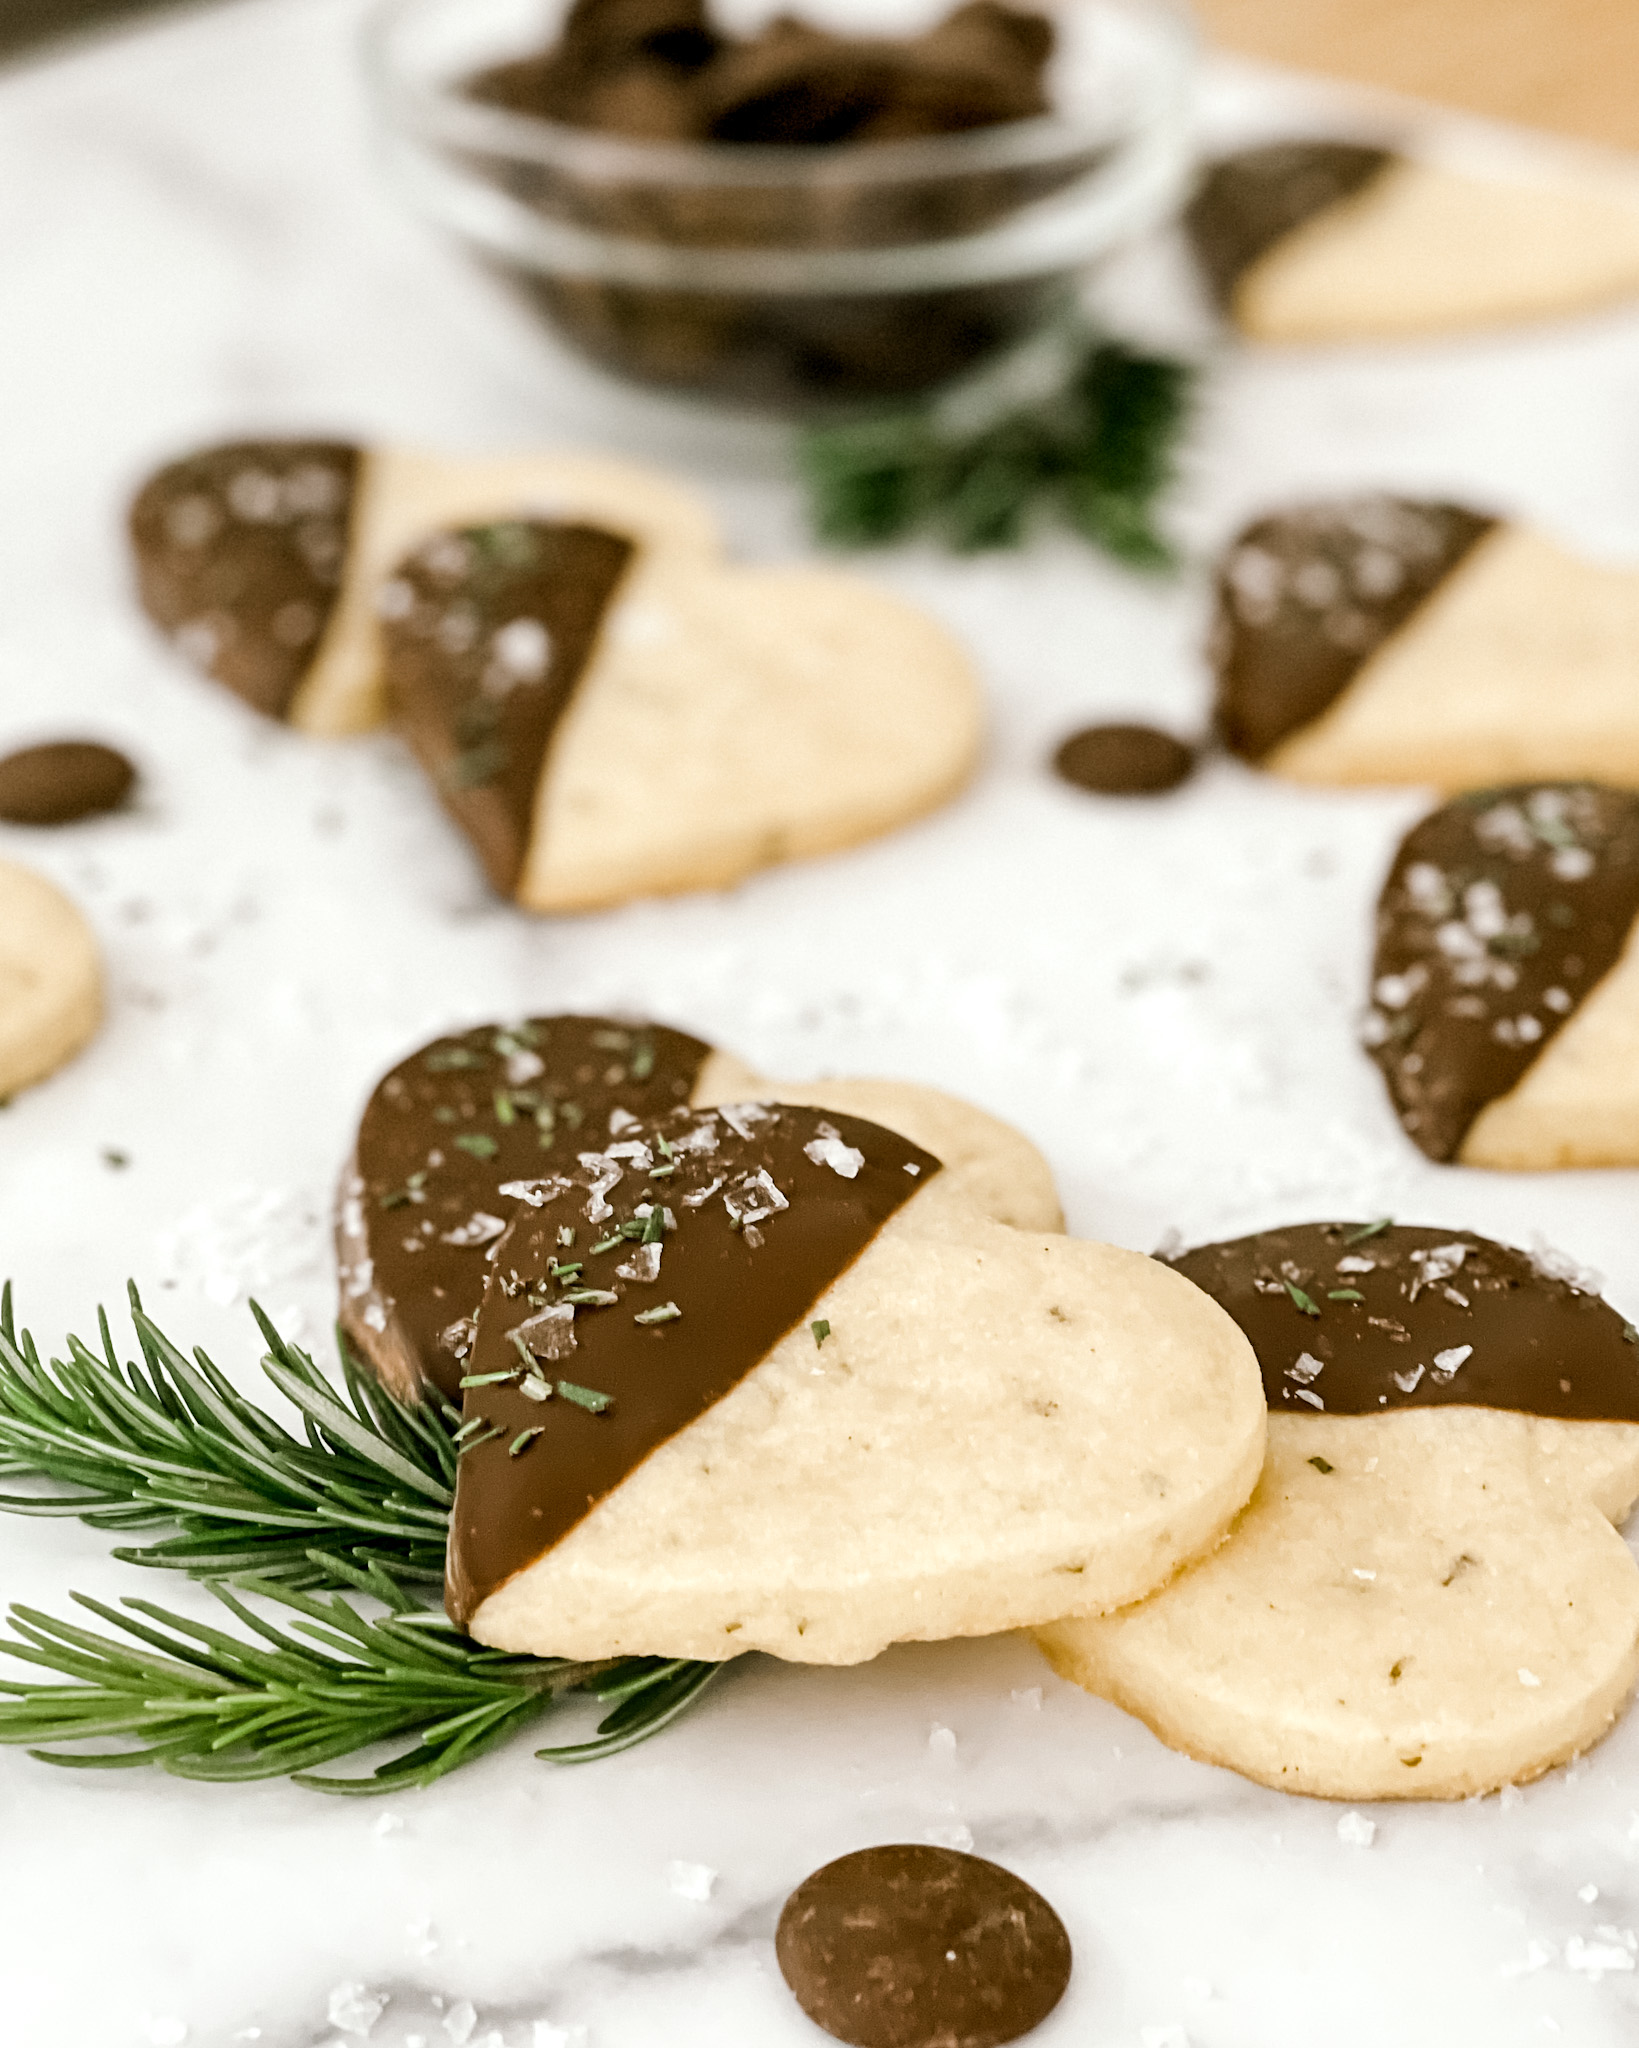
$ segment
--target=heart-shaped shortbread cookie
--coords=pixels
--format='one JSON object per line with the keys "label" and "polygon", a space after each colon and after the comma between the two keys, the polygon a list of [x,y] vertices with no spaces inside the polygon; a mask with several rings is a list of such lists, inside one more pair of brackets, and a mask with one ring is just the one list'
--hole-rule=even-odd
{"label": "heart-shaped shortbread cookie", "polygon": [[1213,639],[1218,724],[1228,746],[1278,774],[1317,784],[1423,783],[1453,792],[1532,778],[1588,778],[1639,788],[1639,570],[1580,560],[1539,535],[1455,505],[1373,496],[1306,506],[1261,519],[1239,534],[1223,558]]}
{"label": "heart-shaped shortbread cookie", "polygon": [[497,1244],[470,1360],[448,1567],[448,1606],[478,1640],[511,1650],[584,1658],[623,1654],[720,1659],[754,1648],[806,1663],[860,1662],[896,1640],[984,1633],[1138,1599],[1219,1538],[1256,1478],[1265,1439],[1264,1403],[1251,1350],[1228,1316],[1174,1272],[1137,1254],[994,1223],[922,1147],[843,1112],[743,1103],[623,1126],[620,1137],[519,1193],[527,1204]]}
{"label": "heart-shaped shortbread cookie", "polygon": [[727,885],[772,862],[839,849],[891,829],[949,799],[973,771],[981,733],[980,695],[967,657],[941,626],[876,587],[827,568],[741,568],[654,554],[628,577],[596,530],[520,521],[439,535],[405,560],[384,588],[389,703],[449,812],[472,838],[494,886],[539,912],[591,908],[639,895]]}
{"label": "heart-shaped shortbread cookie", "polygon": [[392,1069],[373,1089],[337,1197],[337,1240],[342,1326],[373,1371],[407,1400],[429,1382],[455,1397],[494,1247],[517,1201],[506,1189],[603,1147],[632,1117],[769,1096],[872,1118],[941,1158],[946,1176],[996,1220],[1038,1231],[1063,1227],[1050,1168],[1035,1147],[1010,1125],[955,1097],[907,1082],[861,1079],[792,1083],[766,1081],[737,1059],[671,1027],[592,1017],[546,1016],[507,1025],[487,1024],[424,1045]]}
{"label": "heart-shaped shortbread cookie", "polygon": [[342,735],[378,725],[387,714],[376,598],[382,579],[409,549],[449,525],[516,517],[589,522],[625,540],[639,553],[712,561],[720,549],[711,509],[671,478],[615,459],[571,453],[455,457],[329,441],[257,440],[212,446],[165,466],[148,480],[133,503],[130,525],[140,595],[147,612],[188,657],[259,710],[320,735]]}
{"label": "heart-shaped shortbread cookie", "polygon": [[1243,332],[1260,341],[1328,343],[1414,337],[1576,313],[1639,293],[1639,195],[1629,179],[1504,180],[1445,164],[1337,142],[1282,142],[1245,151],[1214,165],[1186,217],[1191,239],[1215,295]]}
{"label": "heart-shaped shortbread cookie", "polygon": [[102,975],[95,941],[80,911],[50,883],[29,869],[0,862],[0,1100],[48,1076],[84,1047],[94,1034],[102,1017]]}
{"label": "heart-shaped shortbread cookie", "polygon": [[1271,1411],[1268,1464],[1228,1542],[1154,1597],[1117,1615],[1051,1625],[1039,1638],[1058,1671],[1138,1715],[1172,1746],[1282,1789],[1338,1798],[1457,1798],[1531,1778],[1591,1744],[1608,1729],[1639,1676],[1639,1571],[1616,1529],[1639,1495],[1639,1337],[1597,1297],[1483,1237],[1408,1227],[1300,1226],[1185,1254],[1175,1263],[1234,1315],[1256,1347]]}
{"label": "heart-shaped shortbread cookie", "polygon": [[1372,993],[1363,1033],[1407,1133],[1431,1157],[1475,1166],[1532,1170],[1639,1163],[1639,794],[1582,783],[1538,783],[1499,788],[1452,801],[1412,827],[1397,854],[1379,902]]}

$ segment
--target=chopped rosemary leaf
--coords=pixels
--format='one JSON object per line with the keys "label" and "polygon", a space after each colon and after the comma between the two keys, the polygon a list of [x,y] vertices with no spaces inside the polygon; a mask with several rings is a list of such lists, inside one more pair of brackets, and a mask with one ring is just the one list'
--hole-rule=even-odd
{"label": "chopped rosemary leaf", "polygon": [[1639,1330],[1633,1323],[1625,1323],[1622,1332],[1623,1339],[1631,1344],[1639,1344]]}
{"label": "chopped rosemary leaf", "polygon": [[[500,1383],[512,1380],[517,1377],[517,1368],[509,1368],[504,1370],[463,1377],[458,1383],[462,1389]],[[517,1332],[511,1334],[516,1338]]]}
{"label": "chopped rosemary leaf", "polygon": [[508,1456],[514,1458],[520,1455],[533,1440],[544,1433],[543,1426],[535,1425],[520,1431],[509,1446]]}
{"label": "chopped rosemary leaf", "polygon": [[642,1325],[656,1325],[680,1319],[682,1312],[674,1302],[668,1302],[637,1313],[633,1317],[635,1323]]}
{"label": "chopped rosemary leaf", "polygon": [[435,1051],[427,1056],[424,1064],[429,1071],[437,1072],[480,1068],[486,1064],[486,1058],[483,1054],[462,1046],[456,1046],[440,1051]]}
{"label": "chopped rosemary leaf", "polygon": [[619,1298],[615,1291],[588,1287],[565,1289],[561,1297],[563,1302],[579,1306],[606,1306],[615,1304]]}
{"label": "chopped rosemary leaf", "polygon": [[493,1158],[499,1150],[498,1141],[487,1133],[471,1132],[457,1135],[453,1141],[456,1146],[477,1159],[486,1160]]}
{"label": "chopped rosemary leaf", "polygon": [[816,1319],[811,1324],[811,1329],[817,1348],[822,1347],[825,1340],[831,1333],[831,1327],[827,1319]]}
{"label": "chopped rosemary leaf", "polygon": [[1360,1302],[1364,1300],[1364,1296],[1359,1290],[1351,1288],[1327,1289],[1326,1299],[1331,1300]]}
{"label": "chopped rosemary leaf", "polygon": [[1308,1316],[1318,1318],[1321,1312],[1318,1306],[1303,1289],[1288,1281],[1284,1283],[1289,1296],[1295,1307]]}
{"label": "chopped rosemary leaf", "polygon": [[594,1414],[601,1414],[613,1406],[613,1397],[603,1392],[560,1379],[556,1384],[556,1391],[561,1398]]}
{"label": "chopped rosemary leaf", "polygon": [[1307,1462],[1322,1475],[1329,1475],[1335,1470],[1334,1466],[1323,1457],[1317,1455],[1309,1458]]}
{"label": "chopped rosemary leaf", "polygon": [[1343,1240],[1346,1245],[1353,1245],[1380,1234],[1393,1226],[1393,1217],[1384,1216],[1347,1234]]}
{"label": "chopped rosemary leaf", "polygon": [[551,1278],[561,1281],[572,1278],[584,1271],[584,1262],[578,1261],[563,1263],[553,1261],[549,1268]]}
{"label": "chopped rosemary leaf", "polygon": [[512,1097],[506,1090],[496,1090],[493,1099],[494,1113],[498,1122],[504,1126],[511,1126],[517,1122],[517,1111]]}
{"label": "chopped rosemary leaf", "polygon": [[474,1435],[460,1446],[458,1456],[464,1456],[472,1450],[497,1440],[504,1434],[503,1430],[491,1421],[488,1434]]}
{"label": "chopped rosemary leaf", "polygon": [[485,1425],[487,1418],[480,1416],[473,1416],[452,1433],[452,1441],[459,1444]]}
{"label": "chopped rosemary leaf", "polygon": [[643,1245],[662,1241],[665,1231],[665,1212],[662,1206],[657,1203],[650,1207],[648,1214],[643,1220],[643,1226],[639,1240]]}
{"label": "chopped rosemary leaf", "polygon": [[630,1062],[630,1069],[633,1079],[645,1082],[653,1074],[655,1063],[655,1052],[651,1041],[639,1040],[633,1050]]}
{"label": "chopped rosemary leaf", "polygon": [[[529,1371],[534,1371],[536,1363],[534,1355],[529,1349],[526,1341],[517,1328],[507,1334],[523,1363],[524,1368]],[[496,1380],[515,1378],[515,1370],[493,1375]],[[470,1382],[462,1381],[463,1386]]]}
{"label": "chopped rosemary leaf", "polygon": [[601,1254],[621,1246],[625,1240],[622,1232],[618,1231],[615,1234],[596,1243],[591,1246],[589,1255]]}

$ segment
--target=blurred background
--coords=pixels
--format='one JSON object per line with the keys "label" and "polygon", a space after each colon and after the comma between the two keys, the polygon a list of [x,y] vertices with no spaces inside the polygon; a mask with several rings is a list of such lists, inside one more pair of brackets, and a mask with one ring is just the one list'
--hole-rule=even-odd
{"label": "blurred background", "polygon": [[[1639,0],[1197,0],[1197,10],[1211,38],[1226,47],[1311,71],[1325,72],[1624,148],[1639,148]],[[0,0],[0,58],[151,10],[154,0]]]}

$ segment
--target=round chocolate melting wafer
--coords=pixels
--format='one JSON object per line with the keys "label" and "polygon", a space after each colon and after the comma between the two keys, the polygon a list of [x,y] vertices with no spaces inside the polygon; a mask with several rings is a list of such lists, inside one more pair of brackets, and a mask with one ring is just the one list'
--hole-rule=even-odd
{"label": "round chocolate melting wafer", "polygon": [[0,819],[13,823],[48,826],[69,823],[118,808],[134,785],[136,770],[123,754],[103,744],[86,741],[57,741],[21,749],[0,760]]}
{"label": "round chocolate melting wafer", "polygon": [[1142,795],[1164,793],[1182,784],[1193,771],[1196,756],[1190,747],[1170,734],[1149,726],[1117,723],[1086,728],[1064,740],[1054,757],[1054,770],[1062,779],[1084,790],[1105,795]]}
{"label": "round chocolate melting wafer", "polygon": [[810,2019],[834,2037],[858,2048],[997,2048],[1030,2032],[1055,2008],[1068,1985],[1072,1957],[1068,1933],[1050,1904],[1026,1882],[992,1862],[954,1850],[917,1844],[889,1844],[852,1853],[823,1866],[792,1893],[781,1914],[775,1948],[784,1979]]}

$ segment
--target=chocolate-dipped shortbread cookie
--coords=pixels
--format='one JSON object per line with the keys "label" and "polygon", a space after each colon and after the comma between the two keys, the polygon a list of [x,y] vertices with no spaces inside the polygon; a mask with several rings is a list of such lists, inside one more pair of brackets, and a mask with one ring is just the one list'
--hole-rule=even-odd
{"label": "chocolate-dipped shortbread cookie", "polygon": [[1218,728],[1230,749],[1280,775],[1317,784],[1424,783],[1454,791],[1534,777],[1589,777],[1639,787],[1639,573],[1575,558],[1540,535],[1457,504],[1372,495],[1301,506],[1260,518],[1237,535],[1221,559],[1212,646]]}
{"label": "chocolate-dipped shortbread cookie", "polygon": [[385,1075],[369,1098],[338,1193],[336,1228],[341,1323],[369,1367],[404,1399],[414,1398],[425,1383],[456,1399],[495,1243],[516,1208],[518,1188],[602,1145],[632,1118],[687,1104],[707,1106],[765,1095],[872,1118],[939,1152],[948,1174],[990,1217],[1023,1228],[1058,1231],[1063,1219],[1050,1170],[1040,1152],[1008,1124],[942,1091],[893,1080],[766,1081],[734,1057],[672,1027],[609,1018],[559,1015],[482,1024],[424,1045]]}
{"label": "chocolate-dipped shortbread cookie", "polygon": [[729,885],[768,863],[840,849],[893,828],[947,800],[970,775],[982,730],[979,691],[965,653],[936,622],[873,586],[828,568],[740,568],[667,554],[626,572],[620,545],[591,530],[515,521],[438,534],[407,558],[381,589],[389,700],[449,808],[475,841],[493,884],[529,909],[546,912],[597,907],[644,895]]}
{"label": "chocolate-dipped shortbread cookie", "polygon": [[184,655],[259,711],[321,735],[365,730],[386,715],[375,595],[385,573],[415,544],[453,522],[536,517],[600,525],[633,547],[710,558],[718,547],[710,511],[668,478],[613,460],[567,454],[456,458],[328,440],[259,439],[212,446],[167,465],[145,482],[131,509],[130,530],[139,596],[146,612]]}
{"label": "chocolate-dipped shortbread cookie", "polygon": [[1113,1248],[1011,1229],[986,1217],[931,1153],[895,1132],[842,1113],[754,1102],[624,1124],[614,1139],[539,1177],[495,1249],[464,1382],[464,1438],[449,1544],[447,1607],[478,1640],[500,1648],[579,1658],[633,1653],[720,1660],[754,1648],[806,1663],[860,1662],[894,1641],[988,1632],[1132,1601],[1217,1540],[1251,1487],[1263,1451],[1264,1407],[1249,1346],[1223,1311],[1162,1264]]}
{"label": "chocolate-dipped shortbread cookie", "polygon": [[1546,1262],[1469,1233],[1387,1223],[1298,1225],[1187,1252],[1172,1263],[1231,1314],[1255,1346],[1270,1414],[1269,1460],[1249,1507],[1222,1548],[1151,1599],[1122,1614],[1050,1627],[1039,1638],[1060,1673],[1138,1714],[1169,1744],[1283,1789],[1339,1798],[1457,1798],[1533,1777],[1591,1744],[1609,1728],[1639,1675],[1639,1571],[1616,1530],[1639,1495],[1639,1334],[1605,1303]]}
{"label": "chocolate-dipped shortbread cookie", "polygon": [[1476,793],[1450,802],[1413,827],[1399,849],[1379,902],[1372,991],[1362,1034],[1407,1133],[1429,1157],[1483,1167],[1526,1169],[1639,1164],[1639,794],[1583,783],[1529,784]]}
{"label": "chocolate-dipped shortbread cookie", "polygon": [[1562,180],[1525,183],[1480,176],[1380,148],[1330,140],[1294,140],[1253,147],[1211,164],[1185,217],[1186,230],[1212,296],[1243,332],[1262,341],[1305,343],[1402,338],[1579,312],[1639,292],[1639,201],[1625,184]]}

